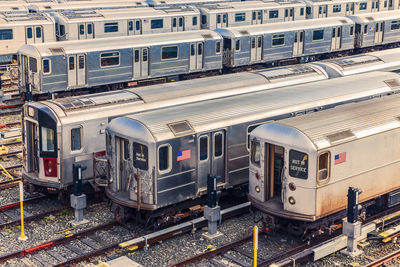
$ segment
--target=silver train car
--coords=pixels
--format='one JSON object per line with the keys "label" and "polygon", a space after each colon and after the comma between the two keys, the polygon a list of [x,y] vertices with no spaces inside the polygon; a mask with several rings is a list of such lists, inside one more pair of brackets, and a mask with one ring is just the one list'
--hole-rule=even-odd
{"label": "silver train car", "polygon": [[[83,174],[83,178],[88,180],[93,179],[96,168],[93,164],[95,158],[105,154],[105,143],[104,130],[111,118],[166,107],[230,96],[277,88],[293,84],[298,84],[321,80],[329,78],[325,71],[319,66],[308,64],[284,67],[255,72],[230,74],[174,83],[161,84],[145,87],[127,89],[116,92],[110,92],[52,100],[26,103],[23,109],[23,125],[24,129],[23,142],[24,146],[23,177],[30,184],[38,189],[67,189],[72,183],[72,163],[79,162],[89,167]],[[52,171],[48,171],[51,166]]]}
{"label": "silver train car", "polygon": [[102,40],[86,40],[59,42],[37,45],[26,45],[19,50],[20,75],[19,85],[22,89],[21,93],[25,91],[27,83],[32,85],[32,92],[56,92],[75,88],[90,87],[120,83],[126,83],[143,79],[151,79],[168,76],[175,76],[190,73],[209,71],[219,71],[222,67],[222,39],[216,32],[205,30],[198,31],[178,32],[173,34],[167,33],[109,38]]}
{"label": "silver train car", "polygon": [[[346,213],[347,199],[347,189],[353,186],[363,191],[359,196],[359,202],[363,207],[363,212],[370,214],[377,210],[399,204],[398,196],[400,185],[398,176],[400,153],[398,147],[400,131],[398,116],[400,112],[400,95],[394,95],[355,104],[351,104],[320,112],[260,125],[250,134],[251,148],[249,179],[249,198],[254,208],[261,211],[264,228],[274,229],[283,228],[294,234],[301,236],[314,236],[329,231],[330,227],[340,224]],[[400,88],[399,78],[387,80],[387,87]]]}
{"label": "silver train car", "polygon": [[122,219],[126,216],[134,214],[135,218],[158,225],[170,217],[168,210],[173,205],[185,205],[188,209],[192,202],[206,193],[207,176],[211,174],[221,176],[217,188],[224,189],[240,186],[248,183],[249,151],[250,145],[248,141],[250,133],[255,127],[268,121],[280,120],[289,117],[339,105],[345,103],[398,92],[399,87],[391,87],[389,81],[400,81],[399,74],[384,72],[371,72],[299,85],[284,87],[277,90],[271,90],[205,101],[134,114],[112,119],[106,129],[106,154],[109,165],[109,184],[106,190],[107,197],[114,203],[113,210],[118,218]]}

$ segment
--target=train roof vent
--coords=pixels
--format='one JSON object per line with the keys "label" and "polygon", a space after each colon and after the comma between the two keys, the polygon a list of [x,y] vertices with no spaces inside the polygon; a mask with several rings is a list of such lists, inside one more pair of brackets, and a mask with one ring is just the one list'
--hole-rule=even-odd
{"label": "train roof vent", "polygon": [[78,11],[67,11],[61,12],[64,16],[70,19],[79,18],[86,18],[99,17],[103,17],[103,15],[98,13],[94,10],[82,10]]}
{"label": "train roof vent", "polygon": [[12,7],[12,10],[19,10],[19,8],[17,7]]}
{"label": "train roof vent", "polygon": [[390,79],[392,80],[385,80],[384,82],[392,89],[397,89],[399,88],[400,84],[399,80],[395,79]]}
{"label": "train roof vent", "polygon": [[59,48],[49,48],[49,51],[53,54],[64,54],[65,52],[63,48],[61,47],[57,47]]}
{"label": "train roof vent", "polygon": [[183,121],[175,122],[167,124],[168,126],[175,136],[178,136],[186,134],[193,133],[194,131],[193,127],[191,125],[188,121]]}
{"label": "train roof vent", "polygon": [[202,34],[202,37],[205,39],[211,39],[214,37],[210,34]]}
{"label": "train roof vent", "polygon": [[57,99],[57,101],[50,101],[57,104],[63,108],[64,110],[68,110],[86,107],[95,105],[96,104],[92,101],[88,99],[83,98],[81,99],[74,98],[70,99],[67,98],[63,99]]}
{"label": "train roof vent", "polygon": [[372,17],[367,17],[365,18],[369,21],[374,21],[374,18]]}
{"label": "train roof vent", "polygon": [[240,34],[245,35],[249,35],[249,32],[246,30],[242,31],[239,31]]}
{"label": "train roof vent", "polygon": [[343,24],[346,24],[349,23],[345,20],[342,19],[339,21]]}
{"label": "train roof vent", "polygon": [[136,2],[136,5],[142,5],[142,3],[140,2]]}
{"label": "train roof vent", "polygon": [[50,6],[46,6],[43,8],[48,9],[52,9],[52,7]]}
{"label": "train roof vent", "polygon": [[330,62],[338,65],[343,68],[345,67],[349,67],[357,65],[370,64],[370,63],[381,62],[382,60],[374,56],[368,55],[360,55],[349,58],[340,58],[327,60],[326,62]]}
{"label": "train roof vent", "polygon": [[314,73],[316,72],[315,69],[309,66],[301,65],[297,65],[299,66],[287,67],[283,67],[271,69],[268,69],[263,71],[259,71],[257,72],[265,77],[269,80],[272,81],[270,80],[285,78],[307,74]]}
{"label": "train roof vent", "polygon": [[331,143],[332,143],[345,140],[345,139],[349,139],[355,137],[355,136],[351,130],[346,130],[334,134],[328,135],[326,136],[330,142]]}

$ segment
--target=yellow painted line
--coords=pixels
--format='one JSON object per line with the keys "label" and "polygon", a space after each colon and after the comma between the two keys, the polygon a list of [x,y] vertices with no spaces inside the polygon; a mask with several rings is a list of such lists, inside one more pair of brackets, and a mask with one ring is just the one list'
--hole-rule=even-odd
{"label": "yellow painted line", "polygon": [[131,251],[137,250],[139,247],[136,245],[129,247],[128,250]]}

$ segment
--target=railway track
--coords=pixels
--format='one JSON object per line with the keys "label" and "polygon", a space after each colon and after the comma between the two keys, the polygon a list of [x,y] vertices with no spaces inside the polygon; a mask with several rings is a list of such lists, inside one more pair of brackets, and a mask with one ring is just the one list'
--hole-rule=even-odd
{"label": "railway track", "polygon": [[371,267],[386,266],[385,264],[391,261],[395,261],[398,262],[400,255],[400,249],[399,249],[395,251],[370,263],[365,266],[366,267]]}

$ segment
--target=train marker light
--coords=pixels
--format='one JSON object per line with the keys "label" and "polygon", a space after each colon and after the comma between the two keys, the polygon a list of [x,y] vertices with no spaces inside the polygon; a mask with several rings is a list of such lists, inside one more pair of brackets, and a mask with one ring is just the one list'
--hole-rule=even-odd
{"label": "train marker light", "polygon": [[258,186],[257,187],[256,185],[255,190],[258,194],[260,191],[260,187]]}

